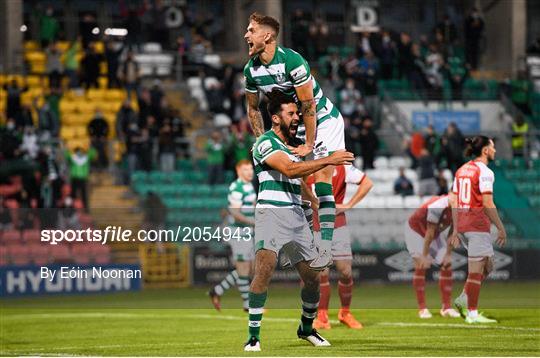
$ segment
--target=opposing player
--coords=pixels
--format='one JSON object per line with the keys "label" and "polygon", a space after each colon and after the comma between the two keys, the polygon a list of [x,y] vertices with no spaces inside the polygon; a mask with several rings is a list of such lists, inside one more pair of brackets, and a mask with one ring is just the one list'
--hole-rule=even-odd
{"label": "opposing player", "polygon": [[[353,329],[361,329],[362,325],[355,318],[350,311],[350,306],[352,298],[353,285],[351,239],[346,220],[345,212],[354,207],[366,196],[373,186],[372,181],[361,171],[351,165],[335,167],[333,175],[333,193],[336,203],[336,213],[335,228],[331,251],[334,264],[339,273],[338,288],[341,306],[337,316],[340,322]],[[330,329],[331,325],[328,316],[328,311],[331,289],[329,279],[329,269],[327,268],[320,274],[320,300],[318,313],[313,325],[317,329]],[[353,184],[358,185],[357,190],[348,202],[344,203],[347,184]],[[320,238],[320,227],[315,214],[314,219],[314,229],[316,233],[316,238]],[[310,188],[315,184],[313,176],[307,178],[308,187]]]}
{"label": "opposing player", "polygon": [[499,217],[493,198],[494,173],[487,166],[489,162],[494,160],[496,152],[493,140],[481,135],[466,139],[467,143],[466,155],[475,158],[459,168],[455,175],[451,197],[452,213],[453,223],[456,229],[449,242],[455,247],[459,246],[460,242],[468,249],[468,276],[462,293],[454,302],[467,323],[496,323],[496,320],[487,318],[478,312],[478,305],[480,289],[482,281],[493,269],[493,257],[494,253],[492,243],[491,224],[494,224],[498,231],[496,241],[499,246],[504,246],[506,242],[506,231]]}
{"label": "opposing player", "polygon": [[[263,121],[259,108],[259,91],[270,98],[276,94],[283,93],[293,97],[299,105],[302,118],[296,135],[305,143],[290,149],[292,153],[304,157],[317,159],[326,157],[335,151],[345,149],[344,134],[344,121],[339,111],[323,93],[319,85],[311,74],[309,65],[301,55],[289,48],[278,46],[277,41],[280,26],[278,21],[271,17],[255,13],[250,16],[247,31],[244,37],[249,47],[249,60],[244,69],[246,81],[246,93],[248,117],[257,138],[264,133]],[[331,259],[331,242],[333,237],[335,214],[335,201],[332,192],[332,166],[327,166],[315,173],[315,192],[319,200],[319,215],[322,239],[319,257],[310,264],[314,267],[320,268],[328,266]]]}
{"label": "opposing player", "polygon": [[345,165],[355,160],[353,154],[345,151],[337,151],[326,157],[311,161],[303,162],[289,150],[288,145],[296,134],[299,119],[297,106],[292,100],[284,98],[273,98],[268,105],[268,111],[272,120],[272,129],[260,136],[254,146],[253,155],[256,173],[260,182],[255,214],[255,231],[256,243],[255,270],[249,293],[249,335],[244,351],[260,351],[260,330],[263,311],[267,296],[267,289],[276,265],[278,252],[282,249],[292,265],[296,268],[304,283],[301,290],[302,310],[301,321],[297,331],[297,337],[308,341],[315,346],[327,346],[331,344],[318,334],[312,326],[313,320],[316,316],[319,299],[319,272],[310,267],[309,263],[318,256],[317,249],[302,207],[303,189],[301,178],[309,175],[329,165]]}
{"label": "opposing player", "polygon": [[432,315],[426,306],[425,291],[425,280],[426,270],[430,268],[433,262],[440,266],[439,277],[439,287],[441,296],[442,306],[439,314],[443,317],[460,317],[459,313],[451,307],[451,298],[453,281],[451,263],[451,246],[447,244],[448,233],[452,222],[452,218],[448,195],[432,197],[413,213],[405,224],[405,238],[407,249],[413,258],[415,269],[413,280],[413,285],[416,295],[419,310],[418,315],[420,319],[430,319]]}
{"label": "opposing player", "polygon": [[[232,230],[238,230],[238,228],[252,228],[254,225],[254,210],[256,195],[254,188],[251,182],[253,178],[253,167],[250,161],[246,160],[240,160],[235,167],[236,169],[237,179],[230,184],[228,196],[229,208],[229,224]],[[236,285],[241,295],[244,310],[248,311],[248,302],[249,280],[255,252],[254,249],[254,240],[230,240],[229,244],[232,250],[232,258],[236,269],[231,272],[217,285],[208,292],[213,305],[218,311],[221,309],[220,298],[229,288]],[[247,233],[243,231],[238,231],[239,235],[244,235]]]}

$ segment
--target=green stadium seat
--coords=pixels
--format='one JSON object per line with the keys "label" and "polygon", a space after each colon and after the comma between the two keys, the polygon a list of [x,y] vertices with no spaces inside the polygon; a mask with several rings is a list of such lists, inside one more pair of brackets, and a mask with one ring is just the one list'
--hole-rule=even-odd
{"label": "green stadium seat", "polygon": [[150,182],[155,183],[160,183],[164,182],[169,181],[169,173],[167,173],[159,171],[153,171],[149,173],[148,178]]}
{"label": "green stadium seat", "polygon": [[148,177],[147,172],[143,171],[136,171],[132,173],[131,177],[131,181],[134,183],[144,182],[147,181]]}

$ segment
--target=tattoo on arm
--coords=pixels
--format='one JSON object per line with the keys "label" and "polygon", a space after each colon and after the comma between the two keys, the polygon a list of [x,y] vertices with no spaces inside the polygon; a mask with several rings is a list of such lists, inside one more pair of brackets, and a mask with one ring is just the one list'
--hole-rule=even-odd
{"label": "tattoo on arm", "polygon": [[303,121],[306,129],[306,144],[312,146],[314,145],[316,125],[316,108],[315,101],[312,97],[311,99],[301,101],[301,112],[303,117]]}
{"label": "tattoo on arm", "polygon": [[264,124],[263,119],[258,107],[258,95],[254,94],[246,93],[247,106],[247,110],[248,118],[255,136],[257,137],[261,136],[264,132]]}
{"label": "tattoo on arm", "polygon": [[316,108],[314,99],[308,99],[310,100],[305,100],[301,101],[301,109],[302,115],[307,116],[315,116],[316,112],[315,110]]}

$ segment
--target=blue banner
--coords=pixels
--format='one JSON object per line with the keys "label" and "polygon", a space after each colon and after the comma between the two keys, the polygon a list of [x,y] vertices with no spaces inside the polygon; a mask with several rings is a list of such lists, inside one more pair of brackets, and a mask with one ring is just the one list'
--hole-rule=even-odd
{"label": "blue banner", "polygon": [[0,267],[0,296],[11,296],[45,294],[72,294],[140,290],[142,281],[140,265],[112,265],[84,265],[74,266],[70,265],[28,266],[8,266]]}
{"label": "blue banner", "polygon": [[412,120],[413,128],[418,129],[424,128],[431,124],[434,128],[436,132],[441,133],[446,129],[451,122],[454,122],[463,133],[470,134],[480,132],[480,115],[479,111],[413,111]]}

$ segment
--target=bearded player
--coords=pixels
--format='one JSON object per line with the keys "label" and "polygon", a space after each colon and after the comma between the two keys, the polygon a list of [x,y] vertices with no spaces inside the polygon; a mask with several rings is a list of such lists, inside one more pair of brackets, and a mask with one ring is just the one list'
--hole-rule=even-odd
{"label": "bearded player", "polygon": [[[335,151],[345,149],[344,136],[344,121],[339,111],[324,95],[319,85],[310,72],[310,67],[303,57],[294,50],[277,45],[280,23],[274,18],[255,13],[250,16],[247,31],[244,37],[249,47],[249,60],[244,69],[246,84],[247,113],[255,135],[259,138],[264,132],[263,120],[259,108],[259,91],[270,98],[277,92],[292,96],[299,106],[302,118],[296,136],[304,142],[295,148],[290,148],[292,153],[308,159],[317,159],[326,157]],[[315,193],[319,200],[319,220],[321,228],[321,241],[318,258],[312,261],[311,266],[318,269],[326,268],[331,262],[331,243],[333,236],[336,206],[332,190],[332,180],[333,166],[327,166],[315,173]]]}
{"label": "bearded player", "polygon": [[[350,306],[352,299],[353,282],[352,271],[352,257],[350,233],[347,227],[345,212],[354,207],[366,196],[373,186],[372,182],[364,173],[353,166],[335,166],[332,183],[336,205],[336,215],[334,236],[331,249],[333,261],[339,274],[338,289],[341,305],[338,316],[340,322],[353,329],[361,329],[362,325],[355,318],[350,311]],[[328,311],[331,289],[329,281],[329,269],[327,268],[320,274],[320,300],[317,317],[313,325],[317,329],[330,329],[331,325],[328,316]],[[344,203],[347,184],[354,184],[358,186],[356,191],[348,202]],[[320,239],[320,225],[315,214],[314,219],[314,229],[317,233],[316,237]],[[315,185],[314,176],[309,176],[306,182],[310,188]]]}
{"label": "bearded player", "polygon": [[302,207],[303,198],[307,198],[301,177],[310,175],[328,165],[345,165],[354,160],[353,154],[345,151],[337,151],[324,158],[303,162],[287,148],[296,134],[299,119],[297,105],[290,99],[272,99],[268,105],[268,111],[272,120],[272,129],[260,136],[253,148],[253,159],[259,182],[259,186],[255,214],[255,226],[256,248],[254,276],[249,290],[249,319],[248,340],[244,347],[244,351],[261,351],[260,332],[269,283],[277,263],[278,254],[281,250],[287,257],[291,265],[295,267],[304,283],[301,289],[302,314],[296,336],[316,346],[330,346],[329,342],[317,333],[313,326],[313,321],[316,315],[319,301],[319,272],[310,266],[311,261],[317,258],[318,252]]}
{"label": "bearded player", "polygon": [[452,212],[453,223],[456,228],[449,242],[455,247],[459,246],[460,242],[466,247],[468,254],[468,276],[462,293],[454,302],[456,306],[467,323],[496,323],[496,320],[487,318],[478,312],[478,303],[482,280],[493,270],[493,242],[494,237],[491,233],[491,224],[494,224],[498,231],[496,241],[499,246],[504,246],[506,242],[506,232],[498,214],[493,198],[494,173],[487,166],[489,162],[495,159],[496,150],[493,140],[485,136],[478,136],[467,138],[466,155],[475,157],[458,169],[455,176],[451,198]]}
{"label": "bearded player", "polygon": [[430,319],[432,315],[426,306],[425,289],[425,280],[426,270],[430,268],[433,262],[437,263],[441,268],[439,275],[439,287],[441,296],[442,306],[439,314],[443,317],[460,317],[459,313],[452,308],[451,303],[452,286],[453,282],[451,264],[451,246],[447,244],[449,228],[452,222],[452,218],[448,195],[432,197],[413,213],[405,224],[405,239],[408,252],[413,257],[415,270],[413,278],[413,285],[416,295],[419,310],[418,314],[420,319]]}
{"label": "bearded player", "polygon": [[[253,233],[251,229],[254,225],[254,209],[256,194],[252,182],[254,171],[251,162],[247,160],[241,160],[235,165],[237,179],[230,184],[228,196],[229,208],[229,225],[233,233],[238,233],[245,236],[248,233]],[[243,307],[246,312],[248,308],[249,279],[255,252],[254,247],[254,240],[234,240],[228,241],[232,251],[232,259],[236,268],[231,272],[218,284],[208,292],[212,303],[217,310],[221,310],[220,297],[230,288],[236,285],[243,301]]]}

